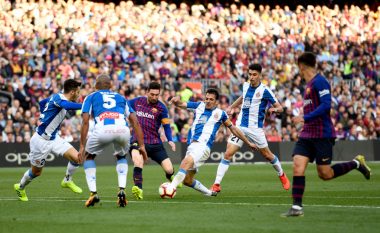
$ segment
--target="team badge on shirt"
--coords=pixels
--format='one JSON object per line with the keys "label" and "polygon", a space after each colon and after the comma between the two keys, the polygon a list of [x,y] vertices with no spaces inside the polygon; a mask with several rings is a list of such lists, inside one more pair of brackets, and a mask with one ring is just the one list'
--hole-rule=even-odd
{"label": "team badge on shirt", "polygon": [[158,109],[157,108],[153,108],[151,109],[152,113],[154,113],[158,112]]}
{"label": "team badge on shirt", "polygon": [[309,86],[306,90],[306,93],[307,95],[310,94],[310,90]]}
{"label": "team badge on shirt", "polygon": [[259,99],[260,95],[259,91],[256,95],[257,99],[258,97]]}
{"label": "team badge on shirt", "polygon": [[214,115],[214,119],[217,120],[219,119],[219,117],[218,113],[215,113]]}

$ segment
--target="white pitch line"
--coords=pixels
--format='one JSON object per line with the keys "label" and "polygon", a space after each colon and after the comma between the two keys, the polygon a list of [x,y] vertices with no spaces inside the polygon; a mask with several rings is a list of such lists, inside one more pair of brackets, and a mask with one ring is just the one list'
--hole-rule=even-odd
{"label": "white pitch line", "polygon": [[[238,203],[230,202],[197,202],[183,201],[163,200],[161,201],[127,201],[136,204],[147,204],[151,203],[156,204],[190,204],[195,205],[193,204],[208,205],[230,205],[251,206],[290,206],[290,203],[277,203],[279,204],[271,203],[242,203],[236,202]],[[345,206],[347,205],[328,205],[312,204],[305,205],[303,206],[312,207],[320,207],[343,208],[347,208],[370,209],[380,209],[380,206],[364,206],[360,205],[360,206],[351,205]],[[30,201],[53,202],[84,202],[87,200],[69,199],[58,199],[58,196],[57,199],[38,198],[34,198]],[[18,198],[0,198],[0,201],[18,201]],[[101,203],[115,203],[115,201],[101,199]],[[54,198],[53,196],[49,198]]]}

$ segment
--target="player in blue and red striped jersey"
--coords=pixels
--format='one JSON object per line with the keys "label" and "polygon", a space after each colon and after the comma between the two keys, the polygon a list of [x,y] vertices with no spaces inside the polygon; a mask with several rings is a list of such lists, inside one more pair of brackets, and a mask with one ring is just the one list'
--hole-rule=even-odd
{"label": "player in blue and red striped jersey", "polygon": [[289,211],[283,214],[284,217],[297,216],[303,216],[302,200],[305,187],[305,171],[309,162],[316,160],[318,176],[323,180],[330,180],[345,174],[355,169],[359,171],[364,175],[366,179],[370,179],[371,174],[370,169],[366,164],[365,159],[363,155],[357,155],[353,161],[331,165],[333,154],[333,146],[335,142],[335,130],[330,117],[331,103],[331,88],[329,83],[326,78],[317,72],[316,67],[316,55],[310,52],[304,52],[298,59],[298,66],[301,77],[305,79],[307,83],[304,96],[303,116],[298,116],[293,118],[294,124],[303,124],[303,127],[293,152],[293,185],[292,190],[293,204]]}
{"label": "player in blue and red striped jersey", "polygon": [[[164,171],[168,180],[170,180],[174,173],[173,166],[160,138],[159,129],[162,125],[164,129],[166,137],[171,148],[174,152],[176,148],[175,144],[172,140],[172,134],[167,107],[162,102],[158,100],[160,93],[161,85],[155,81],[149,84],[146,97],[138,97],[129,101],[130,106],[136,113],[139,122],[143,130],[144,136],[144,142],[148,157],[160,164]],[[143,182],[142,171],[144,162],[138,150],[139,146],[137,142],[134,134],[133,134],[131,146],[130,150],[132,159],[134,163],[134,167],[133,176],[135,185],[132,188],[132,193],[135,195],[136,199],[143,199],[142,182]]]}

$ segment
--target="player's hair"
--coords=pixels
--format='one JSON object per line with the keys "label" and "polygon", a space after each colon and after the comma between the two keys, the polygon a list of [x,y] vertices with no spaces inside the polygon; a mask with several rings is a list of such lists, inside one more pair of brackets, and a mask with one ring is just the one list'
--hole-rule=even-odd
{"label": "player's hair", "polygon": [[262,66],[259,64],[256,63],[254,64],[249,65],[249,70],[254,70],[259,72],[257,73],[261,73],[262,71]]}
{"label": "player's hair", "polygon": [[151,82],[149,85],[147,91],[148,89],[148,91],[152,89],[153,90],[160,90],[161,88],[161,87],[160,83],[156,82]]}
{"label": "player's hair", "polygon": [[73,90],[77,90],[77,88],[81,86],[81,82],[79,82],[73,79],[68,79],[64,82],[63,89],[64,87],[64,92],[65,94],[68,93]]}
{"label": "player's hair", "polygon": [[316,55],[314,53],[310,52],[303,52],[305,53],[301,54],[297,61],[299,65],[300,64],[303,64],[310,67],[315,68],[316,64]]}
{"label": "player's hair", "polygon": [[95,86],[97,90],[107,90],[111,88],[111,79],[109,75],[105,74],[100,74],[98,77],[97,75],[96,82]]}
{"label": "player's hair", "polygon": [[207,94],[214,94],[217,101],[219,98],[219,92],[215,89],[211,88],[207,90],[206,93]]}

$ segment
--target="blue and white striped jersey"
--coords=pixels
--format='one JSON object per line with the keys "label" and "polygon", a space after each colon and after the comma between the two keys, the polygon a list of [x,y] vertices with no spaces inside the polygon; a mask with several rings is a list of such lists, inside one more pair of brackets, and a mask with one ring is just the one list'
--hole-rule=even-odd
{"label": "blue and white striped jersey", "polygon": [[187,102],[187,109],[194,109],[195,114],[193,123],[191,128],[189,132],[188,141],[189,145],[192,141],[196,141],[207,144],[210,149],[215,139],[216,134],[221,124],[228,120],[228,116],[227,116],[226,112],[218,108],[210,109],[205,109],[205,102]]}
{"label": "blue and white striped jersey", "polygon": [[272,91],[265,85],[261,83],[258,87],[254,88],[246,81],[243,86],[243,100],[240,113],[239,112],[238,118],[236,124],[238,126],[250,128],[263,128],[266,110],[268,103],[272,104],[272,105],[278,101]]}
{"label": "blue and white striped jersey", "polygon": [[77,110],[82,108],[82,104],[72,102],[67,100],[67,98],[61,93],[52,95],[50,98],[41,101],[40,106],[42,110],[39,121],[40,120],[41,124],[37,128],[36,130],[38,134],[47,140],[54,140],[62,122],[66,116],[67,110]]}
{"label": "blue and white striped jersey", "polygon": [[134,111],[129,105],[127,100],[119,94],[108,90],[99,90],[87,96],[84,101],[82,109],[82,113],[88,113],[94,117],[95,124],[110,125],[128,125],[126,118],[129,117],[130,113],[133,113]]}

